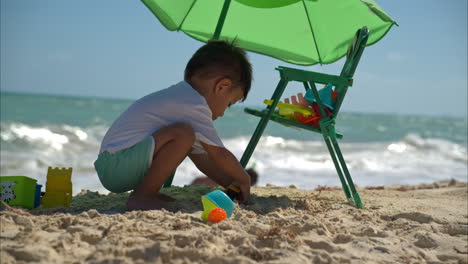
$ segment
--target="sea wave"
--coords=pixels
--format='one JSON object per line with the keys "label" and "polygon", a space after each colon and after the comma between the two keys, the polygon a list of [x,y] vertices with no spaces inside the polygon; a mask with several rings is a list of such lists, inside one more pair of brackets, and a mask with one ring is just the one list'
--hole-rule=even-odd
{"label": "sea wave", "polygon": [[[35,126],[17,122],[1,122],[0,172],[2,176],[11,175],[24,175],[38,179],[39,183],[44,183],[48,166],[59,167],[73,167],[73,180],[75,193],[83,188],[104,191],[94,171],[93,163],[97,156],[100,142],[108,127],[103,125],[95,125],[83,127],[61,124],[39,125]],[[454,178],[467,181],[467,151],[466,146],[441,138],[425,138],[419,134],[409,133],[398,140],[383,142],[340,142],[340,147],[353,178],[358,185],[411,184]],[[308,189],[314,188],[318,185],[339,185],[340,183],[326,145],[323,140],[308,140],[286,139],[282,137],[264,136],[260,140],[248,166],[254,166],[260,175],[259,186],[268,183],[286,186],[294,183],[297,187]],[[189,184],[200,173],[190,161],[186,160],[178,168],[174,184],[179,185]],[[250,135],[224,139],[224,145],[240,159],[250,139]]]}

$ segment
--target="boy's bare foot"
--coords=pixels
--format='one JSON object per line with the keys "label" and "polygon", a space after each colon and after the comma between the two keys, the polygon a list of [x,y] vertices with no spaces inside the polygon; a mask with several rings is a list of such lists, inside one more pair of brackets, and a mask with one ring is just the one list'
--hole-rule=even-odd
{"label": "boy's bare foot", "polygon": [[135,192],[132,192],[129,197],[127,201],[127,209],[132,210],[159,210],[165,208],[166,210],[169,206],[169,202],[171,201],[165,200],[170,196],[165,196],[165,198],[161,198],[159,194],[153,197],[143,197],[140,195],[135,194]]}

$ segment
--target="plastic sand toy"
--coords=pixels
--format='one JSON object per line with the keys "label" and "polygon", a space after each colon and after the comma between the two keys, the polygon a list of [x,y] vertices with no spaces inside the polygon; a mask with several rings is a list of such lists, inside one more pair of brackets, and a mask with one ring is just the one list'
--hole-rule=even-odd
{"label": "plastic sand toy", "polygon": [[239,199],[240,193],[240,189],[238,187],[231,185],[227,187],[225,191],[224,191],[229,198],[234,201],[235,199]]}
{"label": "plastic sand toy", "polygon": [[[305,107],[297,105],[278,102],[276,106],[279,110],[279,114],[286,117],[291,120],[296,120],[296,115],[300,115],[306,117],[308,117],[312,115],[315,115],[315,113],[312,109]],[[271,106],[273,102],[272,100],[264,100],[264,104],[269,105]]]}
{"label": "plastic sand toy", "polygon": [[49,167],[47,175],[46,190],[45,194],[40,203],[46,208],[50,208],[62,206],[70,206],[72,197],[72,184],[71,180],[72,168],[55,168]]}
{"label": "plastic sand toy", "polygon": [[[337,92],[333,91],[332,87],[334,87],[331,85],[326,85],[325,87],[317,91],[320,98],[322,104],[332,110],[334,109],[334,102],[332,101],[336,100]],[[306,94],[304,98],[311,106],[314,102],[318,102],[312,90],[307,90]],[[335,97],[335,99],[332,98]]]}
{"label": "plastic sand toy", "polygon": [[225,210],[221,208],[215,208],[211,210],[208,215],[208,220],[215,223],[219,222],[227,218],[227,214]]}
{"label": "plastic sand toy", "polygon": [[36,190],[36,180],[25,176],[0,176],[0,200],[12,206],[20,206],[29,209],[33,209],[35,204]]}
{"label": "plastic sand toy", "polygon": [[[234,203],[223,191],[219,190],[214,191],[209,193],[201,197],[201,199],[204,210],[201,217],[205,221],[218,222],[230,217],[234,209]],[[223,219],[223,213],[219,210],[213,210],[216,209],[222,209],[226,215]],[[216,220],[218,221],[211,221]]]}

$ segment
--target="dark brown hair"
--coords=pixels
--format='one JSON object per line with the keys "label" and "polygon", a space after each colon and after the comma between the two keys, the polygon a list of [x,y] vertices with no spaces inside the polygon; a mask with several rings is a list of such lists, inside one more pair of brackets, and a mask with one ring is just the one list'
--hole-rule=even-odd
{"label": "dark brown hair", "polygon": [[244,90],[244,94],[242,101],[246,99],[251,87],[252,77],[252,66],[248,60],[246,52],[242,49],[234,45],[234,42],[229,43],[225,41],[210,41],[197,50],[187,64],[185,70],[184,79],[189,82],[194,75],[199,74],[202,78],[210,77],[216,75],[221,75],[231,79],[234,83],[235,86],[241,86]]}

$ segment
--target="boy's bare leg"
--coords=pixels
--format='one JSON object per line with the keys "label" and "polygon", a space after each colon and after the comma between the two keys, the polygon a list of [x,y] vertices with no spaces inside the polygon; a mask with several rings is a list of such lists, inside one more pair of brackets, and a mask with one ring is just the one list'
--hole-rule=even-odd
{"label": "boy's bare leg", "polygon": [[127,201],[127,207],[130,209],[139,209],[143,210],[156,209],[160,209],[167,205],[169,197],[157,193],[165,182],[189,153],[195,140],[195,136],[191,126],[183,123],[175,123],[157,131],[152,135],[155,141],[155,148],[152,163],[142,181],[136,189],[132,192]]}

